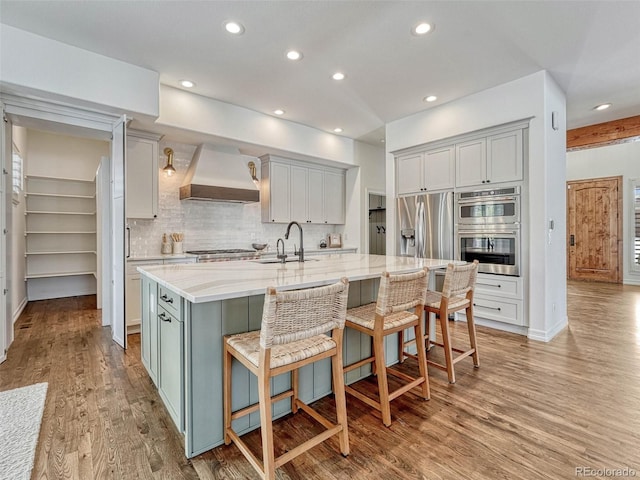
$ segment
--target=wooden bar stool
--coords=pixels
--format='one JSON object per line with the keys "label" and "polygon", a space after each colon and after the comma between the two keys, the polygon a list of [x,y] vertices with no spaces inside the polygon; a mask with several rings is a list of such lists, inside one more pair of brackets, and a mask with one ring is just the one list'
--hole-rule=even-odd
{"label": "wooden bar stool", "polygon": [[[430,393],[426,359],[426,353],[423,349],[418,351],[418,360],[420,376],[416,378],[387,367],[384,350],[384,337],[411,327],[415,330],[416,338],[423,338],[421,318],[427,289],[428,269],[425,269],[415,273],[392,275],[387,272],[382,274],[376,302],[347,310],[346,326],[366,334],[372,336],[374,355],[343,368],[347,372],[366,364],[375,362],[374,368],[378,381],[379,400],[373,399],[359,392],[349,385],[345,387],[346,392],[381,412],[384,425],[391,426],[390,402],[401,395],[420,386],[420,395],[425,399],[430,399]],[[392,375],[408,383],[392,392],[389,392],[387,373]]]}
{"label": "wooden bar stool", "polygon": [[[275,479],[275,469],[334,435],[338,435],[341,453],[346,457],[349,453],[349,448],[344,380],[342,365],[342,344],[348,293],[348,280],[344,277],[340,282],[328,286],[292,291],[276,292],[275,288],[268,288],[265,297],[261,330],[225,337],[224,348],[224,404],[225,444],[235,443],[263,479]],[[300,408],[327,429],[275,459],[272,423],[272,403],[291,397],[291,408],[294,415]],[[328,357],[332,359],[332,375],[337,414],[337,424],[333,423],[308,406],[298,398],[298,369],[303,366]],[[259,403],[234,412],[231,411],[232,390],[231,379],[232,358],[236,358],[250,371],[258,377]],[[253,453],[232,428],[232,421],[260,409],[262,445],[262,461]],[[271,397],[270,378],[292,371],[292,389],[275,396]],[[331,337],[324,335],[331,330]]]}
{"label": "wooden bar stool", "polygon": [[[428,360],[429,364],[447,372],[449,383],[455,383],[455,376],[454,365],[461,360],[472,355],[474,367],[479,367],[479,358],[476,339],[476,332],[473,314],[473,296],[478,270],[478,261],[474,259],[474,262],[462,265],[448,264],[442,292],[428,291],[425,300],[426,332],[424,336],[424,344],[422,349],[418,347],[418,352],[431,344],[444,348],[445,365]],[[453,347],[449,330],[448,315],[455,312],[465,310],[469,335],[470,349],[464,350]],[[443,343],[439,343],[429,338],[430,315],[432,312],[439,318]],[[405,352],[403,347],[402,357],[413,356]],[[453,352],[459,353],[454,359]]]}

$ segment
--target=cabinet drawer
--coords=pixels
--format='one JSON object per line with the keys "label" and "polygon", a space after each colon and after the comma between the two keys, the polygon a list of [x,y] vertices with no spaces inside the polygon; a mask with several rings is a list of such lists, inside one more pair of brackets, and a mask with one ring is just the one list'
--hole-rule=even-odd
{"label": "cabinet drawer", "polygon": [[475,296],[474,301],[474,317],[479,318],[483,318],[519,326],[524,326],[524,320],[522,308],[522,301],[516,300],[490,298],[480,296]]}
{"label": "cabinet drawer", "polygon": [[478,295],[489,295],[504,298],[522,299],[522,279],[518,277],[512,277],[492,275],[484,275],[480,274],[477,278],[475,292]]}
{"label": "cabinet drawer", "polygon": [[175,317],[179,320],[182,320],[181,316],[181,312],[180,303],[181,297],[176,293],[162,286],[158,286],[158,306],[165,309]]}

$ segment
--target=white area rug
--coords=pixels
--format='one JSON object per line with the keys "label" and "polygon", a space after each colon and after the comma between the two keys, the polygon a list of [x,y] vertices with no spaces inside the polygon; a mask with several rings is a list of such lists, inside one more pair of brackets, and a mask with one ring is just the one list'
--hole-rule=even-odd
{"label": "white area rug", "polygon": [[8,391],[0,392],[0,479],[9,479],[13,480],[30,479],[43,412],[48,384],[41,383]]}

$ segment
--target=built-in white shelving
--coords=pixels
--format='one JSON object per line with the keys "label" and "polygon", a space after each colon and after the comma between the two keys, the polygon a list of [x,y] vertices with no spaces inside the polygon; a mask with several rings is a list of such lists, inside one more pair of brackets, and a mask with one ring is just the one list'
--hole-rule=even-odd
{"label": "built-in white shelving", "polygon": [[41,176],[27,176],[26,211],[26,275],[29,300],[86,294],[95,292],[97,260],[96,249],[96,196],[95,181]]}

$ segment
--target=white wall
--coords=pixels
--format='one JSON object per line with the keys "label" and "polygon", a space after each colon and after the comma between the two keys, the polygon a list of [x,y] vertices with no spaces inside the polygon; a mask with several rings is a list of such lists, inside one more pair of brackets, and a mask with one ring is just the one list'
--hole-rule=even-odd
{"label": "white wall", "polygon": [[354,165],[354,140],[282,119],[174,88],[162,85],[160,91],[160,115],[155,124],[163,126],[173,127],[255,146],[259,150],[253,155],[273,154],[293,158],[305,159],[305,157],[327,160],[349,165]]}
{"label": "white wall", "polygon": [[110,156],[110,147],[108,142],[35,130],[29,130],[28,143],[29,160],[25,168],[26,175],[36,175],[85,180],[94,180],[101,156]]}
{"label": "white wall", "polygon": [[[360,240],[360,252],[364,252],[368,242],[368,206],[367,191],[385,192],[385,151],[383,147],[378,147],[360,142],[355,142],[355,163],[360,166],[359,171],[358,207],[359,217],[358,225],[349,223],[347,227],[350,229],[348,235],[357,234]],[[356,214],[348,211],[348,221],[350,222]],[[353,234],[350,230],[354,230]]]}
{"label": "white wall", "polygon": [[[179,197],[179,190],[195,149],[193,145],[160,142],[160,152],[168,145],[174,150],[174,166],[177,173],[168,178],[160,171],[159,180],[159,200],[158,217],[154,220],[132,219],[128,221],[131,231],[131,258],[160,254],[162,233],[181,232],[185,234],[183,250],[237,248],[251,249],[251,242],[264,242],[269,244],[271,251],[275,251],[276,240],[285,236],[286,224],[261,223],[260,203],[248,204],[240,204],[189,200],[181,201]],[[303,224],[305,250],[319,249],[320,240],[326,237],[328,233],[343,233],[343,226],[308,225]],[[299,246],[298,232],[294,229],[292,234],[285,244],[287,252],[293,252],[294,243]],[[359,246],[349,240],[343,241],[344,246]],[[161,156],[160,164],[164,165],[165,157]],[[256,160],[260,173],[259,160]]]}
{"label": "white wall", "polygon": [[[3,90],[15,93],[40,95],[53,100],[66,101],[73,98],[75,106],[96,107],[119,113],[136,113],[156,117],[159,111],[158,96],[159,73],[49,39],[3,24],[0,30],[0,80],[3,86]],[[116,28],[113,35],[117,35]]]}
{"label": "white wall", "polygon": [[623,280],[624,284],[640,284],[640,272],[631,271],[630,267],[633,261],[632,253],[634,232],[632,223],[633,211],[633,194],[630,183],[630,179],[640,179],[640,141],[580,150],[567,153],[567,180],[579,180],[603,177],[622,176],[623,214]]}
{"label": "white wall", "polygon": [[[25,218],[24,214],[26,204],[24,192],[23,190],[18,197],[19,203],[13,204],[12,223],[12,249],[10,256],[12,261],[11,302],[13,313],[13,322],[15,322],[19,316],[27,302],[27,296],[25,276]],[[27,139],[27,129],[14,125],[12,134],[14,143],[18,149],[23,160],[23,170],[28,160]]]}
{"label": "white wall", "polygon": [[[523,229],[523,273],[529,282],[528,299],[529,338],[547,341],[567,324],[566,302],[565,261],[556,261],[566,255],[565,241],[548,241],[548,218],[554,218],[559,223],[552,240],[563,233],[562,217],[565,174],[564,150],[562,137],[566,136],[564,96],[547,72],[541,71],[522,78],[389,123],[386,127],[386,150],[389,152],[486,128],[530,117],[527,177],[529,186],[528,197],[530,208]],[[395,197],[395,176],[393,155],[386,153],[386,188],[388,199]],[[390,208],[387,213],[387,252],[395,252],[395,212]],[[558,111],[561,118],[559,129],[551,132],[550,111]],[[554,294],[550,299],[551,288]]]}

